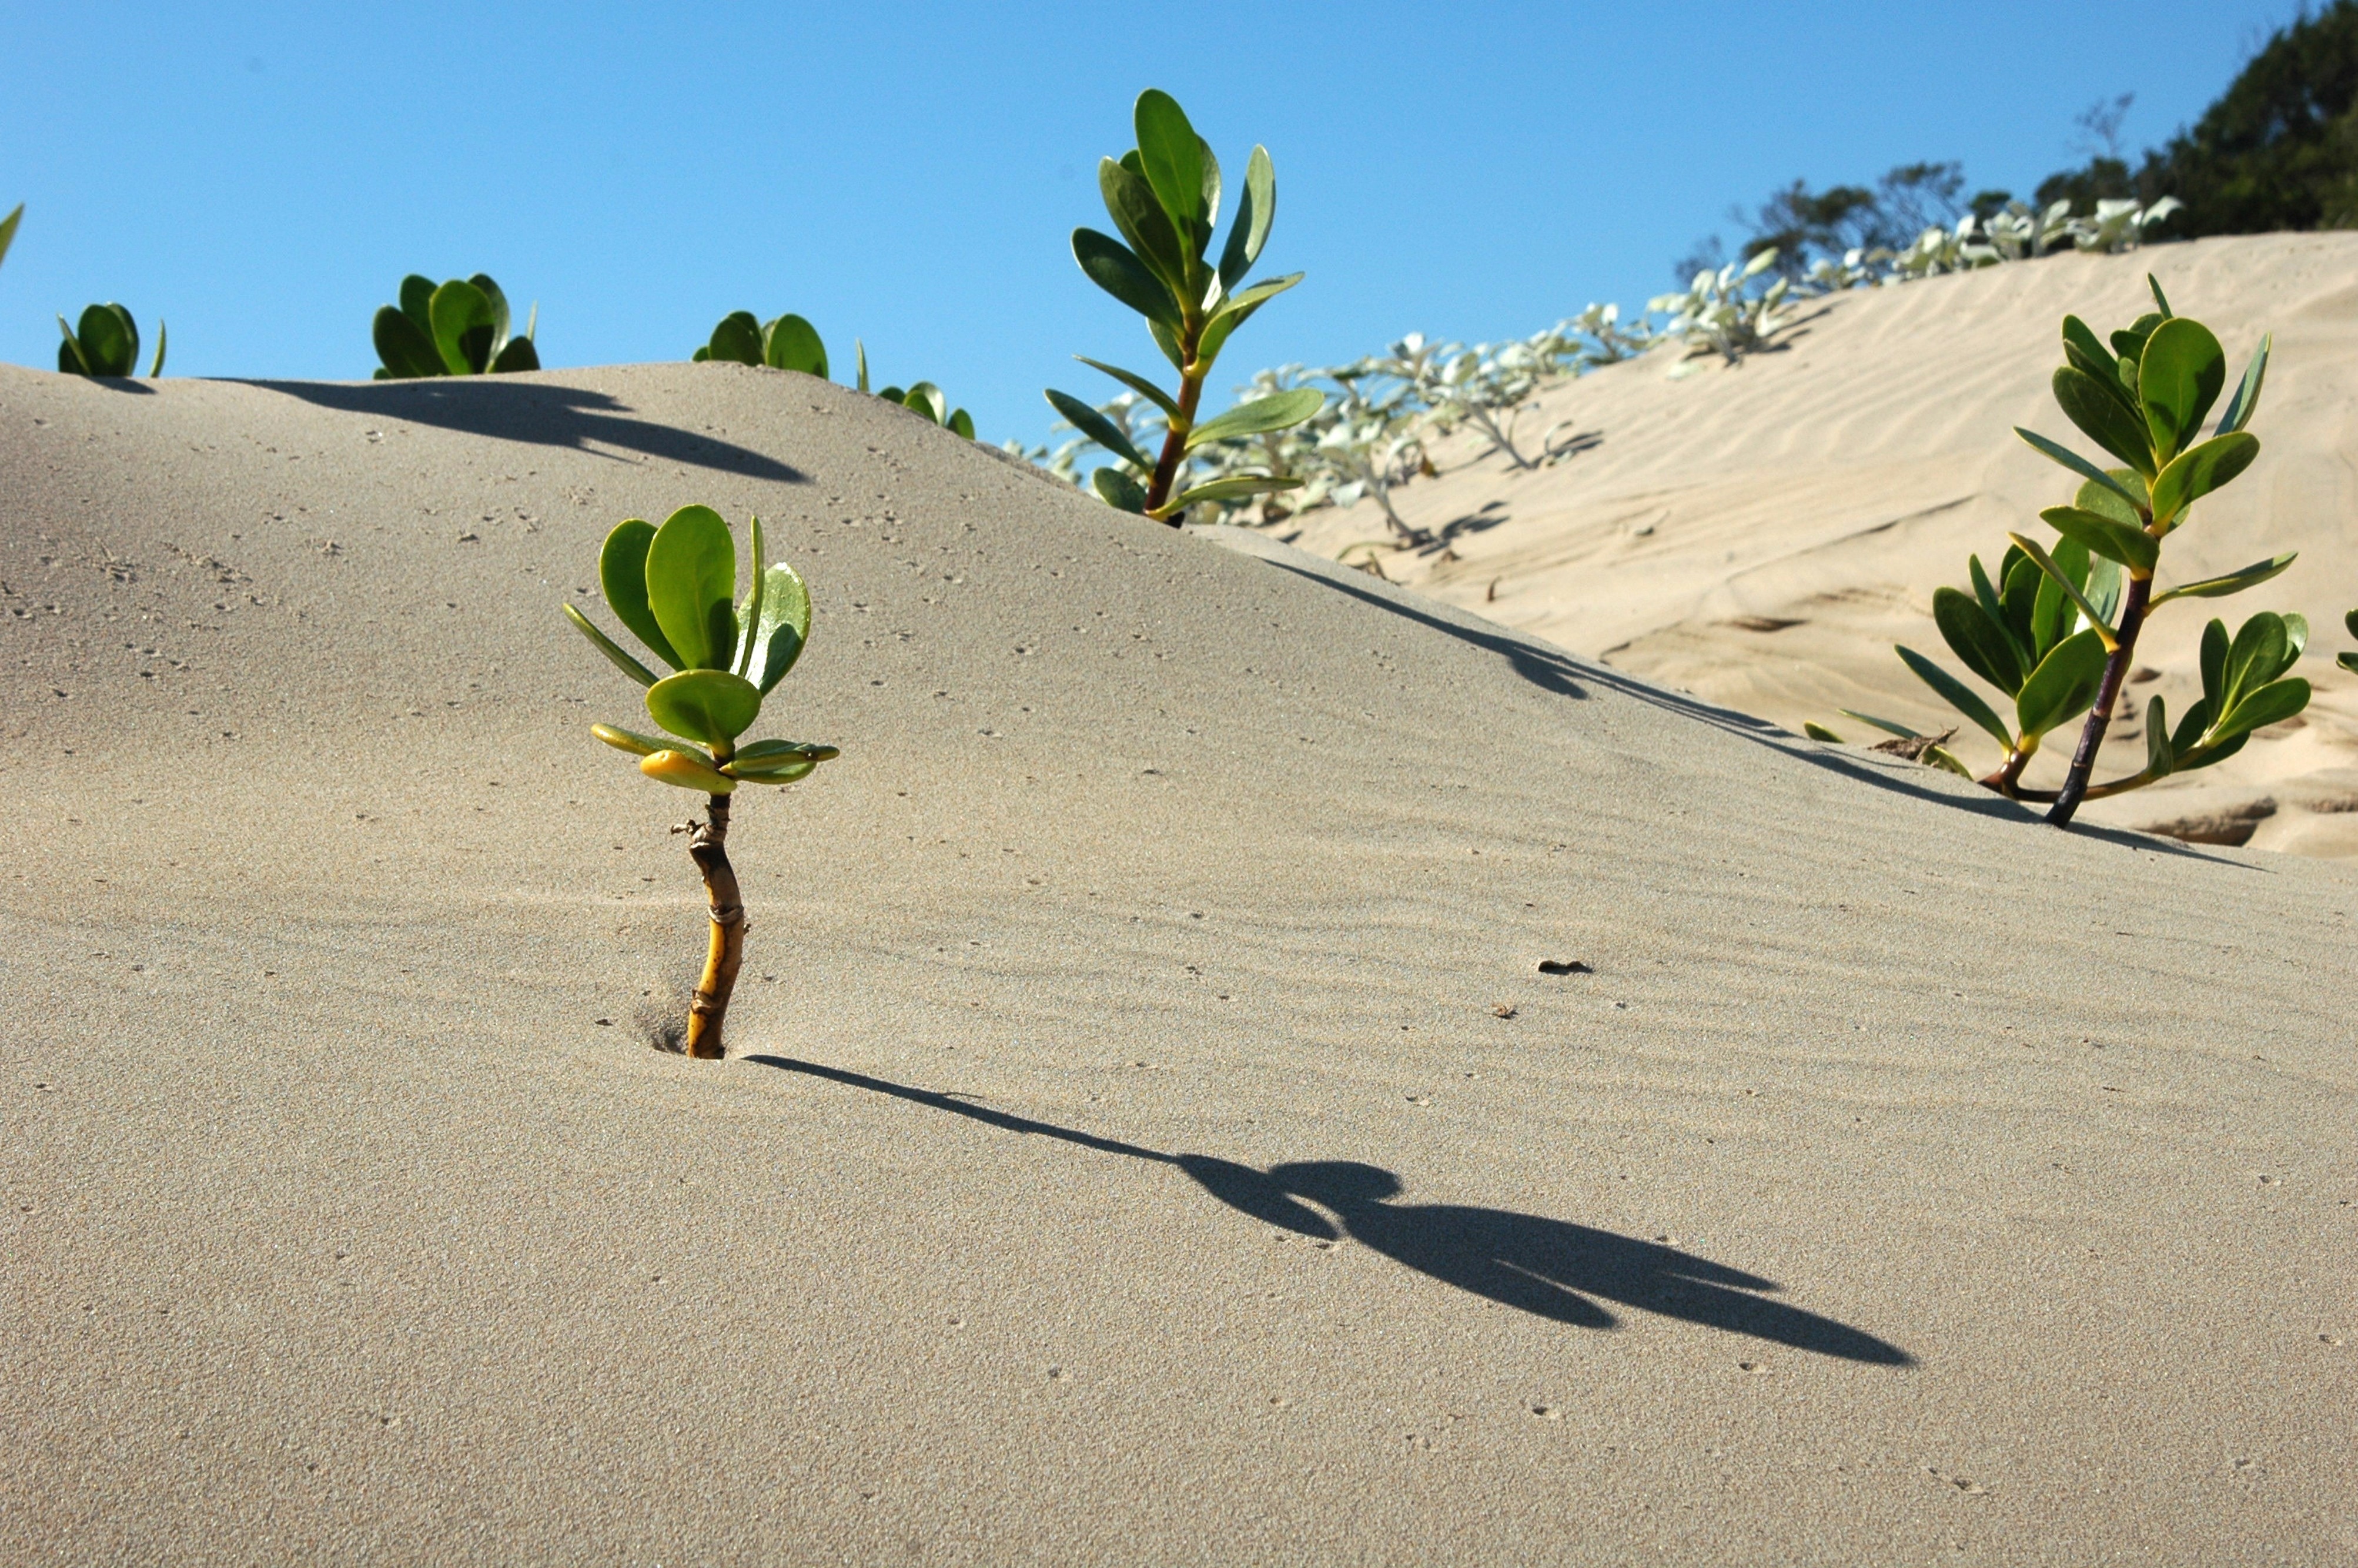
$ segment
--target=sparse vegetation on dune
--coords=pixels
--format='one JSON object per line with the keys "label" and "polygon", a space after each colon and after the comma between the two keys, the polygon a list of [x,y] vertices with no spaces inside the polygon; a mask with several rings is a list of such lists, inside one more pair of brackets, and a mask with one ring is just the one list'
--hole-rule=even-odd
{"label": "sparse vegetation on dune", "polygon": [[512,337],[510,310],[503,292],[487,274],[437,284],[415,273],[402,280],[398,305],[381,306],[373,321],[372,338],[381,362],[375,379],[406,379],[532,371],[541,368],[535,340],[537,307],[535,302],[522,335]]}

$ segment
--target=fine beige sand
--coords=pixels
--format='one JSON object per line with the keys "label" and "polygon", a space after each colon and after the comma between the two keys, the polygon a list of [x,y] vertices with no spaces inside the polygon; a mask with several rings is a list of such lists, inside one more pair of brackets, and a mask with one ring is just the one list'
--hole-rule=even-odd
{"label": "fine beige sand", "polygon": [[[1460,438],[1435,447],[1444,477],[1395,492],[1403,518],[1447,536],[1444,546],[1383,557],[1386,576],[1574,651],[1795,730],[1813,719],[1861,746],[1886,737],[1835,712],[1845,707],[1936,730],[1959,724],[1958,750],[1979,773],[2001,761],[1996,743],[1942,703],[1892,654],[1904,642],[1978,686],[1942,643],[1930,613],[1935,588],[1965,585],[1970,553],[1995,568],[2010,529],[2051,541],[2038,510],[2070,501],[2077,482],[2011,434],[2022,425],[2095,453],[2055,406],[2049,386],[2066,312],[2106,332],[2153,308],[2144,276],[2158,276],[2176,309],[2213,328],[2237,376],[2265,332],[2276,345],[2258,418],[2261,460],[2169,539],[2160,577],[2166,588],[2295,549],[2301,558],[2277,579],[2229,600],[2180,601],[2157,613],[2137,650],[2151,676],[2127,687],[2098,776],[2133,773],[2145,763],[2141,720],[2147,697],[2159,693],[2175,717],[2201,695],[2196,656],[2203,622],[2271,609],[2306,613],[2313,637],[2299,671],[2318,687],[2309,713],[2264,731],[2229,762],[2086,809],[2086,818],[2329,858],[2358,859],[2358,680],[2335,667],[2358,583],[2358,233],[2216,238],[2111,257],[2065,255],[1802,304],[1782,350],[1671,381],[1670,350],[1552,387],[1521,418],[1518,436],[1597,437],[1590,449],[1531,474]],[[1373,504],[1309,514],[1299,543],[1331,556],[1390,532]],[[2033,764],[2032,784],[2060,784],[2076,725]]]}
{"label": "fine beige sand", "polygon": [[[2352,1060],[2358,877],[2339,864],[2096,830],[2062,837],[1945,774],[1795,736],[1253,535],[1183,535],[1117,514],[898,410],[790,373],[677,363],[431,384],[105,384],[0,369],[0,1134],[7,1208],[0,1342],[0,1561],[27,1563],[2320,1563],[2358,1555],[2358,1076]],[[586,735],[638,695],[562,623],[607,527],[696,500],[763,518],[815,587],[816,640],[763,730],[844,748],[809,784],[740,795],[731,845],[752,913],[730,1061],[691,1064],[644,1044],[703,948],[702,898],[673,825],[696,807]],[[1931,368],[1915,386],[1834,384],[1789,410],[1793,442],[1839,422],[1913,507],[1911,444],[1936,427],[1974,517],[1989,472],[2020,478],[1977,414],[1947,433]],[[1683,525],[1795,557],[1772,519],[1844,538],[1874,510],[1836,480],[1677,504]],[[2070,262],[1845,307],[1893,344],[1973,287],[2027,290],[2025,341],[2071,278],[2130,276]],[[1703,411],[1795,373],[1770,360],[1730,380],[1632,392]],[[1632,588],[1596,645],[1695,619]],[[2303,403],[2300,318],[2286,312],[2277,420]],[[2306,241],[2328,292],[2344,241]],[[2341,473],[2325,451],[2266,472]]]}

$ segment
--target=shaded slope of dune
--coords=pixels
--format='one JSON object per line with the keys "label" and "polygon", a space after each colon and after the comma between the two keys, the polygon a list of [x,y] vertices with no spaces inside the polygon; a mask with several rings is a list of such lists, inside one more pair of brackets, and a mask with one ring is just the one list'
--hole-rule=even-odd
{"label": "shaded slope of dune", "polygon": [[[2073,481],[2012,437],[2016,424],[2078,440],[2049,393],[2063,314],[2078,313],[2103,330],[2152,308],[2144,275],[2158,275],[2175,307],[2215,329],[2238,372],[2265,332],[2277,341],[2256,431],[2265,449],[2255,469],[2212,501],[2171,540],[2164,584],[2217,574],[2291,548],[2302,558],[2279,579],[2229,601],[2187,601],[2158,617],[2138,652],[2153,676],[2132,686],[2136,713],[2109,732],[2104,773],[2133,773],[2145,761],[2137,715],[2157,692],[2178,715],[2201,693],[2195,658],[2202,621],[2269,608],[2306,612],[2315,633],[2301,672],[2320,687],[2309,715],[2265,731],[2231,762],[2090,809],[2091,819],[2120,826],[2240,819],[2252,845],[2332,858],[2358,858],[2358,682],[2333,666],[2358,579],[2358,235],[2314,233],[2205,240],[2115,257],[2062,256],[1805,304],[1783,349],[1672,383],[1661,353],[1552,388],[1521,420],[1527,436],[1555,427],[1600,438],[1589,450],[1533,475],[1444,446],[1443,479],[1403,488],[1396,503],[1412,524],[1449,533],[1446,546],[1387,559],[1387,575],[1585,654],[1798,730],[1816,719],[1861,741],[1881,738],[1835,715],[1840,707],[1888,716],[1933,730],[1960,720],[1898,664],[1895,641],[1947,656],[1930,616],[1934,589],[1964,583],[1968,553],[1995,564],[2012,529],[2046,536],[2038,510],[2070,500]],[[1371,506],[1313,514],[1302,545],[1329,554],[1388,532]],[[1968,725],[1959,742],[1977,768],[1996,766],[1996,749]],[[2034,784],[2059,781],[2069,747],[2036,765]]]}
{"label": "shaded slope of dune", "polygon": [[[0,370],[5,875],[0,968],[8,1276],[0,1430],[0,1554],[15,1560],[838,1561],[1898,1560],[2268,1562],[2348,1547],[2357,1270],[2351,875],[2337,866],[2095,833],[2063,839],[1938,774],[1823,747],[1258,539],[1183,535],[1116,514],[872,400],[787,373],[680,364],[423,387],[102,384]],[[635,1033],[701,952],[701,897],[670,824],[691,809],[586,736],[636,698],[557,619],[613,521],[695,501],[763,517],[817,598],[813,651],[773,703],[778,731],[845,748],[810,784],[741,795],[732,843],[752,915],[729,1063],[657,1055]]]}

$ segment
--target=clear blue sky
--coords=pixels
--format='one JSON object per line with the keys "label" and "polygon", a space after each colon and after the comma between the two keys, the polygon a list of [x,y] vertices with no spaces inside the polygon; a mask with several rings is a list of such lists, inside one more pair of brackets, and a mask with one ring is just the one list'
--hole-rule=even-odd
{"label": "clear blue sky", "polygon": [[2027,189],[2076,157],[2073,116],[2099,97],[2136,92],[2124,138],[2142,147],[2194,117],[2292,5],[2288,0],[2011,0],[1889,5],[41,5],[17,0],[0,20],[0,209],[26,200],[26,224],[0,275],[0,360],[52,367],[56,314],[110,298],[171,325],[170,374],[364,378],[374,366],[367,323],[406,272],[494,275],[519,308],[540,302],[540,352],[551,367],[684,358],[730,308],[809,316],[847,378],[855,333],[886,379],[933,378],[974,412],[984,439],[1045,435],[1047,384],[1092,397],[1115,390],[1068,354],[1160,367],[1141,324],[1082,278],[1065,244],[1075,224],[1102,226],[1095,160],[1130,146],[1129,104],[1147,84],[1173,91],[1232,170],[1258,140],[1276,159],[1280,214],[1262,269],[1310,273],[1233,341],[1217,391],[1263,364],[1349,359],[1411,330],[1468,340],[1525,334],[1599,298],[1633,308],[1671,283],[1670,260],[1782,182],[1865,180],[1903,160],[1961,158],[1974,185]]}

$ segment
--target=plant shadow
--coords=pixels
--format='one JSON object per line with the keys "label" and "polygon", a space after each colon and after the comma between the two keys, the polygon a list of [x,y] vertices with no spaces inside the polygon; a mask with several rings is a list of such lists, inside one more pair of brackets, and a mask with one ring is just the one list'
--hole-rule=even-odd
{"label": "plant shadow", "polygon": [[326,407],[499,438],[577,450],[591,450],[591,443],[759,480],[807,483],[807,474],[752,449],[630,416],[630,408],[611,394],[549,382],[503,375],[352,383],[262,380],[245,383]]}
{"label": "plant shadow", "polygon": [[1561,1324],[1598,1330],[1615,1329],[1621,1320],[1600,1303],[1608,1303],[1845,1360],[1898,1368],[1916,1364],[1906,1351],[1865,1331],[1770,1297],[1777,1282],[1671,1247],[1555,1218],[1485,1206],[1398,1203],[1405,1188],[1399,1175],[1355,1160],[1284,1162],[1263,1170],[1198,1153],[1172,1154],[997,1110],[964,1098],[778,1055],[754,1054],[744,1061],[933,1108],[1001,1129],[1178,1168],[1203,1191],[1238,1213],[1321,1242],[1349,1239],[1417,1273],[1488,1301]]}

